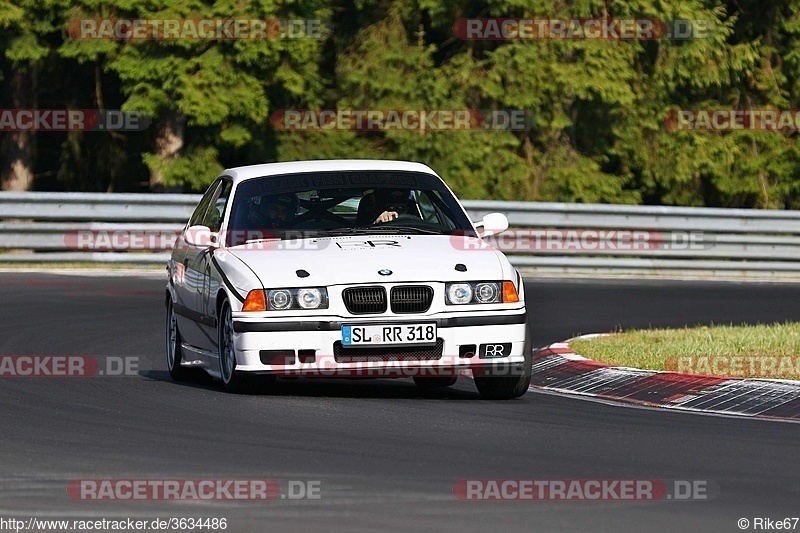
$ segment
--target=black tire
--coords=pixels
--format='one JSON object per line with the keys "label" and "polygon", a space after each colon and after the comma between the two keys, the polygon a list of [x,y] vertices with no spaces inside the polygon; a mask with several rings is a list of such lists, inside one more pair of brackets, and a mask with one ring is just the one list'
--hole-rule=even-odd
{"label": "black tire", "polygon": [[181,346],[182,342],[175,315],[174,308],[172,301],[168,298],[167,302],[166,323],[166,353],[167,365],[171,378],[176,381],[184,381],[189,380],[192,376],[191,368],[182,367],[183,355]]}
{"label": "black tire", "polygon": [[220,374],[224,387],[228,392],[240,394],[253,392],[254,387],[254,381],[252,377],[236,370],[236,362],[233,335],[232,318],[230,306],[226,299],[221,305],[218,320],[218,344],[219,368]]}
{"label": "black tire", "polygon": [[457,376],[438,376],[434,377],[413,377],[414,382],[418,387],[426,389],[431,388],[442,388],[454,385],[457,381]]}
{"label": "black tire", "polygon": [[530,385],[532,370],[532,351],[530,339],[530,332],[526,328],[526,335],[523,352],[525,358],[522,371],[520,375],[495,377],[491,376],[476,376],[474,379],[478,391],[483,399],[490,400],[507,400],[517,398],[523,396],[527,391]]}

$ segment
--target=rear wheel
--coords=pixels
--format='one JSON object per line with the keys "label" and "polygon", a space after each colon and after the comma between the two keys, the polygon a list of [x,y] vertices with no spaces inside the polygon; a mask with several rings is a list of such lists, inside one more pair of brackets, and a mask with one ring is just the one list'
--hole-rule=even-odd
{"label": "rear wheel", "polygon": [[189,379],[191,374],[190,369],[182,366],[183,354],[181,346],[182,342],[178,327],[173,304],[170,298],[167,302],[166,325],[166,352],[167,364],[170,375],[173,380],[180,381]]}
{"label": "rear wheel", "polygon": [[252,378],[243,373],[236,370],[236,364],[235,347],[233,335],[233,323],[231,309],[228,302],[224,301],[220,309],[218,327],[218,342],[220,375],[226,390],[233,393],[242,393],[249,392],[252,387]]}
{"label": "rear wheel", "polygon": [[413,377],[414,383],[421,388],[442,388],[454,385],[457,381],[457,376],[438,376],[434,377]]}
{"label": "rear wheel", "polygon": [[532,349],[530,339],[530,332],[526,330],[526,336],[523,349],[524,359],[523,367],[520,374],[509,376],[476,376],[474,379],[478,391],[483,398],[489,400],[504,400],[516,398],[525,394],[530,386],[532,369]]}

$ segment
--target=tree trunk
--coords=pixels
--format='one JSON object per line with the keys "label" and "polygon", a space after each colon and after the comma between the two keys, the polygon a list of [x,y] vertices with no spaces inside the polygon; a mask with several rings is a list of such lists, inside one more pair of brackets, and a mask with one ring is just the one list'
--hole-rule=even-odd
{"label": "tree trunk", "polygon": [[[184,144],[185,127],[186,121],[184,116],[176,112],[168,112],[161,122],[159,132],[156,141],[156,154],[159,159],[165,160],[177,157],[183,148]],[[156,168],[151,168],[150,174],[149,187],[150,191],[160,191],[164,189],[163,181],[164,177],[160,169]]]}
{"label": "tree trunk", "polygon": [[[30,131],[15,131],[7,133],[0,148],[2,155],[2,167],[0,171],[0,189],[7,191],[27,191],[32,187],[34,175],[33,171],[34,133]],[[17,71],[12,75],[9,85],[11,107],[16,109],[29,107],[26,95],[32,94],[29,76]]]}

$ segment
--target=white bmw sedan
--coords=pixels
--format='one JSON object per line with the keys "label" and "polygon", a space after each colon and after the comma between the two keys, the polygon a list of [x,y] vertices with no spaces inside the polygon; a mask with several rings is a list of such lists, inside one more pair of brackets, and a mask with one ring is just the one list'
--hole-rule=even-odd
{"label": "white bmw sedan", "polygon": [[185,379],[195,367],[219,379],[232,392],[247,391],[256,382],[282,377],[412,377],[420,387],[452,386],[458,376],[472,374],[479,393],[486,399],[511,399],[525,394],[531,380],[531,349],[522,278],[505,257],[481,239],[506,230],[509,223],[504,215],[493,212],[474,224],[450,189],[432,169],[419,163],[363,160],[331,160],[254,165],[225,170],[208,188],[177,241],[167,267],[169,278],[166,288],[166,351],[168,368],[173,379]]}

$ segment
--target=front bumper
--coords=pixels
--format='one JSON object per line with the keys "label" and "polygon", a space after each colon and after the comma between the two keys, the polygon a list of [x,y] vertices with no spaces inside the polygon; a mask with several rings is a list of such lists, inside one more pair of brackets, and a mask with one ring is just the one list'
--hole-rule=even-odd
{"label": "front bumper", "polygon": [[[426,377],[456,375],[463,370],[470,370],[476,375],[518,375],[524,370],[527,327],[525,308],[506,312],[480,315],[476,314],[453,314],[429,316],[417,315],[405,317],[362,318],[326,317],[274,319],[254,318],[245,313],[234,313],[234,344],[236,348],[237,371],[293,377]],[[368,352],[358,348],[341,349],[341,325],[376,325],[436,322],[439,351],[431,346],[408,345],[408,351],[404,347],[371,348]],[[369,356],[359,357],[359,353],[369,353]]]}

